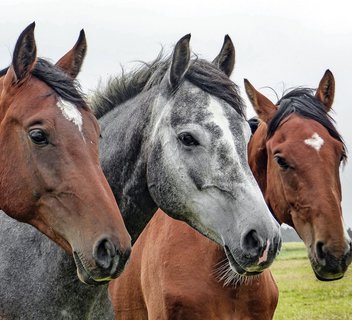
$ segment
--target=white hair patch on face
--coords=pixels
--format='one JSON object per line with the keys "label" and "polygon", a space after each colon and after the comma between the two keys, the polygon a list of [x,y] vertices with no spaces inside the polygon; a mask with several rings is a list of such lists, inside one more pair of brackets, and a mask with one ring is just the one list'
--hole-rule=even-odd
{"label": "white hair patch on face", "polygon": [[310,146],[316,150],[317,151],[319,151],[323,145],[324,144],[324,140],[316,133],[314,133],[311,138],[304,140],[304,143],[309,146]]}
{"label": "white hair patch on face", "polygon": [[212,97],[210,97],[210,102],[208,106],[208,110],[213,114],[213,116],[212,120],[222,129],[223,133],[224,140],[226,141],[233,151],[234,154],[236,149],[233,135],[230,129],[230,124],[224,113],[223,107],[220,104],[217,100]]}
{"label": "white hair patch on face", "polygon": [[82,127],[83,121],[82,116],[78,109],[74,104],[64,101],[61,99],[59,99],[57,105],[58,107],[61,111],[64,117],[78,127],[78,129],[82,134]]}

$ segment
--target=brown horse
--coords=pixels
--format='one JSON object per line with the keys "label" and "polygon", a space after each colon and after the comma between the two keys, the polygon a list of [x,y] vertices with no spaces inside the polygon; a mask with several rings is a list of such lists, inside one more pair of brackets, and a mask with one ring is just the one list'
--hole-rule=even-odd
{"label": "brown horse", "polygon": [[[152,219],[134,245],[129,265],[122,276],[110,284],[109,288],[117,319],[122,320],[157,319],[190,319],[194,320],[213,319],[272,319],[278,300],[278,290],[270,271],[266,270],[258,276],[247,279],[240,277],[233,272],[222,248],[199,234],[185,223],[174,220],[159,210]],[[235,59],[234,46],[227,35],[222,49],[214,63],[229,76],[233,70]]]}
{"label": "brown horse", "polygon": [[108,287],[115,312],[116,319],[122,320],[169,319],[192,320],[206,320],[272,319],[278,302],[278,289],[270,271],[266,270],[259,275],[246,281],[238,278],[231,272],[223,249],[184,223],[173,219],[159,209],[134,245],[130,261],[123,274],[117,279],[112,281]]}
{"label": "brown horse", "polygon": [[329,114],[333,102],[335,85],[333,74],[327,69],[314,96],[313,90],[300,88],[292,90],[283,96],[276,105],[259,92],[245,79],[245,85],[248,96],[260,120],[260,124],[249,143],[249,163],[259,185],[272,212],[278,221],[292,226],[303,240],[307,248],[312,267],[318,279],[323,280],[334,280],[342,278],[351,260],[352,253],[351,246],[351,241],[345,229],[342,216],[341,203],[341,187],[339,173],[340,163],[346,159],[346,151],[342,138],[337,131]]}
{"label": "brown horse", "polygon": [[22,32],[16,44],[11,66],[1,72],[0,99],[0,208],[13,218],[34,226],[74,256],[79,277],[83,282],[91,284],[105,283],[120,274],[130,253],[130,238],[125,227],[114,197],[99,164],[98,151],[99,125],[83,99],[74,80],[81,67],[86,49],[85,37],[83,31],[73,49],[60,59],[56,66],[36,56],[36,45],[34,37],[34,22]]}

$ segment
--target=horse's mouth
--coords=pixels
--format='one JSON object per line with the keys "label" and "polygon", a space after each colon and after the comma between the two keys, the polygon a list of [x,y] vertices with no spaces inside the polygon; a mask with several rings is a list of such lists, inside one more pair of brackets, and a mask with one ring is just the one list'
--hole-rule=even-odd
{"label": "horse's mouth", "polygon": [[113,278],[109,277],[101,279],[95,279],[86,268],[80,258],[78,253],[74,251],[73,254],[74,260],[76,264],[78,278],[84,283],[88,285],[101,285],[109,283],[112,279]]}
{"label": "horse's mouth", "polygon": [[344,277],[344,273],[342,270],[338,272],[339,271],[325,270],[327,266],[321,266],[313,257],[309,256],[309,257],[313,271],[317,279],[321,281],[331,281],[338,280]]}
{"label": "horse's mouth", "polygon": [[344,277],[344,273],[340,274],[328,274],[320,275],[314,268],[313,270],[315,275],[318,280],[328,282],[326,281],[331,281],[338,280]]}
{"label": "horse's mouth", "polygon": [[262,271],[263,270],[257,271],[251,271],[247,270],[238,263],[229,249],[226,245],[224,247],[225,253],[229,262],[231,269],[238,274],[242,276],[248,276],[248,277],[257,275],[261,273]]}

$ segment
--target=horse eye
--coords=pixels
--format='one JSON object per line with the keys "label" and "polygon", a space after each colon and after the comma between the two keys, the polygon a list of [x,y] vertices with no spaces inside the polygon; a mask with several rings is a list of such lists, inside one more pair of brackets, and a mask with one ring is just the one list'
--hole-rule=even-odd
{"label": "horse eye", "polygon": [[199,145],[199,142],[189,133],[182,133],[178,135],[178,139],[186,146],[195,146]]}
{"label": "horse eye", "polygon": [[285,170],[286,170],[291,167],[289,165],[283,157],[277,155],[273,157],[275,158],[274,159],[280,167],[281,168]]}
{"label": "horse eye", "polygon": [[29,132],[29,136],[33,143],[37,144],[38,145],[46,145],[48,144],[48,140],[46,135],[44,131],[40,129],[34,129]]}

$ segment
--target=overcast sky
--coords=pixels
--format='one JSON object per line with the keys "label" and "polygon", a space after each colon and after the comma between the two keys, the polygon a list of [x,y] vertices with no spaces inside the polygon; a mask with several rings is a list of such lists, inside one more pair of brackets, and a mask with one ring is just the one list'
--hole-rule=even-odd
{"label": "overcast sky", "polygon": [[[192,34],[191,45],[194,52],[206,59],[213,59],[220,50],[225,33],[230,35],[236,47],[236,65],[232,79],[241,86],[243,95],[243,78],[247,78],[258,88],[269,86],[281,93],[283,89],[301,85],[316,87],[326,69],[330,69],[334,74],[336,82],[336,92],[333,115],[350,151],[352,134],[351,124],[352,106],[351,100],[352,68],[352,22],[349,1],[307,0],[303,1],[269,0],[215,0],[211,1],[205,0],[148,1],[124,0],[93,1],[89,0],[31,0],[2,0],[0,7],[1,18],[0,25],[0,68],[7,66],[10,62],[15,43],[21,31],[31,22],[36,21],[35,33],[39,55],[55,61],[73,46],[81,28],[85,29],[88,42],[88,54],[79,79],[85,92],[90,93],[96,88],[100,80],[105,81],[110,75],[119,74],[121,64],[128,70],[132,68],[137,60],[149,61],[155,58],[162,45],[168,53],[176,41],[188,32]],[[342,171],[344,217],[347,225],[352,227],[352,166],[350,161]],[[275,96],[267,89],[261,91],[276,102]],[[251,107],[248,103],[248,115],[254,115]]]}

